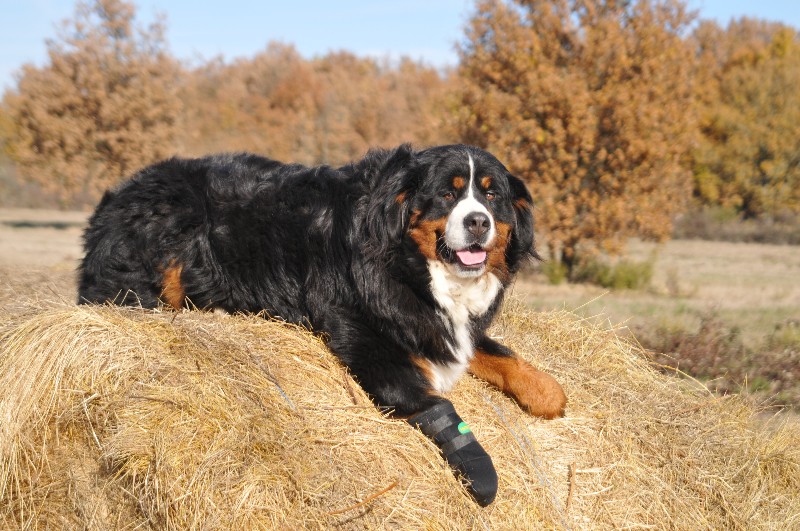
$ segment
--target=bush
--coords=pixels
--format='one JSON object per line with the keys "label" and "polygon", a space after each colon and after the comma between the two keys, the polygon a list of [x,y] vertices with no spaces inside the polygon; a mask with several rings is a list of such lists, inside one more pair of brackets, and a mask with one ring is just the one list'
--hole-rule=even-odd
{"label": "bush", "polygon": [[567,279],[568,273],[568,269],[566,265],[557,261],[547,261],[542,264],[541,268],[542,272],[546,277],[548,281],[551,285],[558,285],[563,283]]}
{"label": "bush", "polygon": [[47,41],[48,63],[40,67],[28,64],[22,68],[16,88],[4,95],[3,104],[14,126],[6,148],[22,176],[60,198],[62,206],[78,206],[95,203],[105,189],[118,183],[122,178],[140,167],[175,153],[174,143],[182,103],[177,94],[180,65],[168,52],[162,25],[155,23],[144,29],[136,23],[136,6],[122,0],[95,0],[77,6],[73,20],[65,21],[57,37]]}
{"label": "bush", "polygon": [[571,281],[595,284],[610,289],[641,289],[647,287],[652,279],[654,260],[651,259],[643,262],[636,262],[625,260],[621,260],[613,264],[594,258],[581,261],[574,269],[570,278]]}
{"label": "bush", "polygon": [[647,348],[657,352],[654,357],[658,363],[672,367],[701,379],[714,380],[725,391],[733,390],[724,380],[727,376],[743,374],[740,364],[745,361],[747,354],[745,347],[741,340],[739,328],[727,326],[715,313],[708,313],[702,316],[698,331],[693,332],[680,328],[672,328],[664,325],[657,327],[654,336],[643,335],[640,339],[647,342]]}
{"label": "bush", "polygon": [[774,330],[767,340],[767,345],[770,350],[796,351],[800,352],[800,321],[791,319],[776,325]]}
{"label": "bush", "polygon": [[738,327],[728,325],[714,311],[700,315],[700,325],[696,331],[664,324],[653,329],[639,328],[633,331],[642,346],[653,352],[653,360],[664,372],[675,372],[675,369],[705,382],[712,390],[722,394],[737,393],[750,393],[763,400],[800,409],[800,329],[795,322],[780,323],[773,334],[766,338],[763,345],[752,350],[744,345]]}

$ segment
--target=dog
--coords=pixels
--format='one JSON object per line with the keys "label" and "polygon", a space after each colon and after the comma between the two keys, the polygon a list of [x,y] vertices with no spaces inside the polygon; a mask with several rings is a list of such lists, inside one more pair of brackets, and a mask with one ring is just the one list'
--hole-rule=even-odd
{"label": "dog", "polygon": [[84,232],[85,255],[79,268],[79,303],[110,303],[146,307],[194,308],[232,312],[264,312],[272,317],[309,326],[349,370],[375,403],[406,419],[434,441],[475,500],[484,507],[494,500],[499,482],[491,459],[445,395],[466,371],[510,394],[528,413],[549,419],[563,415],[567,397],[558,383],[485,333],[501,304],[505,290],[523,263],[536,259],[531,196],[524,183],[488,152],[465,144],[417,150],[403,144],[395,149],[373,149],[362,158],[340,168],[286,164],[249,153],[225,154],[195,159],[172,158],[145,168],[102,198]]}

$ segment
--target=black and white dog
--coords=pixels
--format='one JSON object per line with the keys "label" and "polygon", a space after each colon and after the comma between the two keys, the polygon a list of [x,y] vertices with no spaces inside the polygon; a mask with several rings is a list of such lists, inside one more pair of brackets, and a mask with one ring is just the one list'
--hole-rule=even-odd
{"label": "black and white dog", "polygon": [[535,257],[530,193],[493,155],[474,147],[454,144],[417,151],[404,144],[393,150],[372,150],[361,160],[339,168],[285,164],[250,154],[229,154],[189,160],[170,159],[145,168],[101,200],[84,235],[86,253],[79,270],[79,303],[107,302],[151,308],[159,305],[265,313],[278,318],[307,325],[325,338],[331,351],[344,363],[376,404],[406,418],[437,443],[450,465],[461,475],[475,500],[484,506],[492,502],[497,492],[497,477],[490,458],[444,396],[467,370],[512,395],[529,413],[547,418],[562,416],[567,399],[557,382],[484,333],[500,306],[505,288],[524,261]]}

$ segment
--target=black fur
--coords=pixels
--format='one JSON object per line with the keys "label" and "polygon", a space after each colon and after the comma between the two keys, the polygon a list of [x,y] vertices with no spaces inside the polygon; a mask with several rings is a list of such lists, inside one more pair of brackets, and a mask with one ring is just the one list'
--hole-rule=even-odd
{"label": "black fur", "polygon": [[[179,305],[232,312],[259,312],[308,326],[325,337],[330,348],[378,404],[408,417],[446,400],[436,393],[419,360],[443,364],[453,362],[454,334],[432,292],[429,259],[409,232],[412,225],[446,218],[456,202],[442,193],[451,190],[454,175],[468,175],[467,154],[473,159],[477,176],[491,176],[493,199],[479,198],[496,222],[511,226],[510,237],[501,252],[503,266],[494,271],[502,283],[485,313],[469,316],[473,344],[489,345],[484,333],[501,303],[504,288],[524,262],[534,256],[531,198],[525,186],[488,152],[462,145],[446,146],[417,151],[406,145],[390,150],[372,150],[363,159],[340,168],[288,165],[250,154],[229,154],[196,159],[170,159],[145,168],[115,190],[106,193],[91,219],[84,237],[86,254],[79,271],[79,303],[109,302],[152,308],[164,303],[166,271],[176,271],[181,296]],[[436,252],[438,260],[453,261],[453,252],[438,239]],[[509,355],[500,345],[489,354]]]}

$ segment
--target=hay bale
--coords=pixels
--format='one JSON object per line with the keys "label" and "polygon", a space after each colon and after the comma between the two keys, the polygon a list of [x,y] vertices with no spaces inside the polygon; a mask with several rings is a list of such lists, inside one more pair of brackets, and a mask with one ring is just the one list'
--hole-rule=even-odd
{"label": "hay bale", "polygon": [[640,349],[607,330],[565,313],[530,314],[518,307],[506,312],[492,332],[562,382],[570,398],[567,418],[547,422],[526,416],[511,400],[474,378],[464,377],[450,397],[494,460],[501,483],[496,503],[483,510],[470,501],[429,440],[403,422],[381,414],[318,339],[303,330],[255,317],[227,317],[197,312],[173,314],[116,308],[53,306],[0,317],[0,522],[4,528],[346,528],[504,529],[653,527],[683,529],[788,528],[800,526],[800,451],[796,444],[797,428],[787,424],[766,429],[752,419],[755,411],[737,398],[718,398],[689,383],[661,375],[650,368]]}

